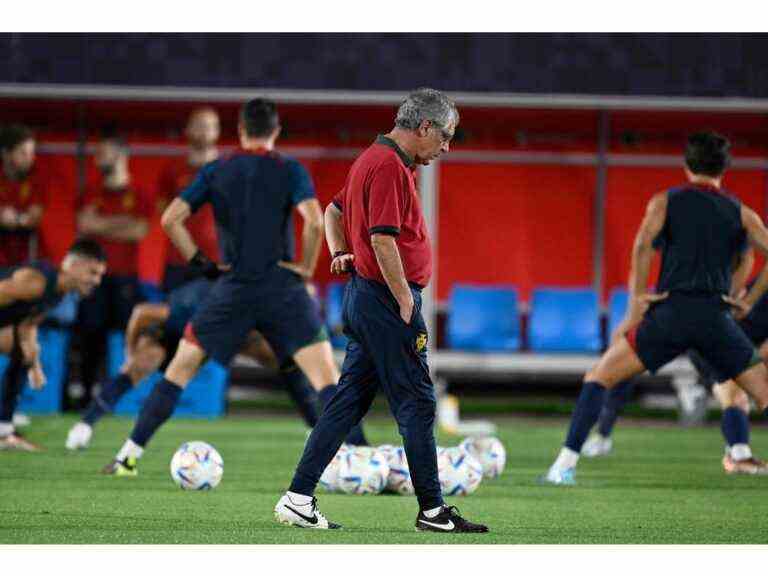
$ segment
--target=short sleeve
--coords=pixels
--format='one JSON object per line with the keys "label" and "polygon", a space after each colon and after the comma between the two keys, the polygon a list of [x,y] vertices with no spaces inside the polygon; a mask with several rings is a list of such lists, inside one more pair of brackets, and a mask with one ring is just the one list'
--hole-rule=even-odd
{"label": "short sleeve", "polygon": [[333,198],[332,203],[339,211],[343,211],[344,200],[344,196],[346,188],[347,187],[343,187]]}
{"label": "short sleeve", "polygon": [[377,168],[370,183],[367,207],[369,234],[380,234],[399,235],[402,224],[405,195],[404,184],[400,167],[395,163],[388,163]]}
{"label": "short sleeve", "polygon": [[316,198],[314,185],[308,172],[302,164],[294,160],[288,160],[287,165],[289,173],[289,181],[291,202],[294,206],[305,200]]}
{"label": "short sleeve", "polygon": [[216,160],[201,168],[192,183],[181,192],[179,197],[189,204],[193,212],[196,212],[201,206],[210,201],[211,189],[211,180],[216,164]]}

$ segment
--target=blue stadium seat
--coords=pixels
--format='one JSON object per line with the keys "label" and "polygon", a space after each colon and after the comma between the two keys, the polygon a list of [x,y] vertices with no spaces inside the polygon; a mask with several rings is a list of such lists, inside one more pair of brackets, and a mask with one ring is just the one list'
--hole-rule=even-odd
{"label": "blue stadium seat", "polygon": [[449,305],[449,312],[446,331],[449,348],[455,349],[481,351],[515,351],[520,349],[520,319],[518,311],[518,297],[515,288],[498,286],[477,286],[457,284],[452,288]]}
{"label": "blue stadium seat", "polygon": [[623,319],[629,302],[629,294],[627,290],[622,288],[618,288],[611,291],[609,302],[609,337],[620,323]]}
{"label": "blue stadium seat", "polygon": [[594,290],[587,289],[544,288],[534,290],[531,302],[531,311],[529,323],[530,344],[531,350],[545,352],[598,352],[601,348],[601,335],[598,297]]}
{"label": "blue stadium seat", "polygon": [[345,282],[330,282],[327,287],[325,303],[325,313],[326,325],[328,329],[332,346],[338,349],[345,349],[348,339],[342,333],[343,322],[342,317],[342,304],[344,291],[346,284]]}

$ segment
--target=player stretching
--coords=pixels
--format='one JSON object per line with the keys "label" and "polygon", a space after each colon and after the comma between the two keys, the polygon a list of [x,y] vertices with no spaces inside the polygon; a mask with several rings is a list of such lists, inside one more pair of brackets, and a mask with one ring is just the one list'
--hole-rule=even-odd
{"label": "player stretching", "polygon": [[0,399],[0,449],[11,449],[35,451],[40,448],[16,432],[11,420],[23,385],[25,368],[32,388],[39,389],[46,383],[39,357],[39,346],[37,340],[37,326],[42,320],[46,311],[56,305],[65,293],[75,290],[84,296],[89,295],[101,281],[106,269],[104,253],[98,244],[89,240],[79,240],[70,247],[58,270],[42,263],[30,263],[8,270],[7,275],[0,283],[0,353],[10,355],[10,361],[3,377],[2,395]]}
{"label": "player stretching", "polygon": [[[111,413],[122,396],[158,369],[165,369],[166,361],[170,360],[178,347],[185,326],[208,293],[214,282],[204,279],[198,279],[184,285],[171,293],[168,303],[141,303],[134,308],[126,331],[126,358],[117,376],[105,382],[99,395],[94,399],[86,410],[81,421],[75,424],[69,431],[65,445],[70,450],[87,448],[92,438],[94,425],[106,414]],[[245,346],[240,353],[258,361],[262,365],[279,370],[281,379],[307,425],[311,428],[316,424],[318,417],[318,393],[329,384],[323,381],[315,382],[316,390],[310,386],[302,372],[291,362],[284,366],[278,366],[274,353],[268,343],[257,332],[252,331]],[[367,444],[360,428],[356,428],[347,439],[348,444]],[[338,381],[338,371],[334,363],[334,378]],[[106,471],[110,472],[114,469],[111,463]]]}
{"label": "player stretching", "polygon": [[[605,390],[648,369],[653,372],[689,349],[694,349],[714,368],[720,381],[731,379],[754,398],[760,410],[768,417],[768,369],[731,313],[732,306],[739,318],[745,316],[768,288],[768,264],[745,297],[737,299],[730,296],[732,264],[743,250],[746,239],[764,254],[768,254],[768,231],[755,212],[721,190],[721,180],[730,160],[728,140],[714,133],[697,133],[689,138],[685,156],[687,184],[655,195],[649,203],[634,244],[629,284],[630,304],[619,335],[584,379],[584,384],[575,408],[564,448],[541,481],[556,484],[573,484],[575,468],[588,433],[598,419]],[[655,247],[663,252],[657,294],[647,294],[650,264]]]}
{"label": "player stretching", "polygon": [[421,89],[409,95],[398,110],[394,130],[379,138],[358,157],[348,173],[346,184],[326,211],[326,237],[333,256],[332,271],[338,273],[348,269],[354,259],[355,272],[345,290],[343,306],[344,329],[349,338],[339,389],[313,429],[289,489],[274,508],[278,522],[309,528],[340,528],[318,512],[314,490],[320,476],[337,451],[348,431],[366,414],[379,387],[384,391],[403,438],[411,475],[420,508],[416,521],[416,529],[443,532],[487,532],[487,527],[467,522],[454,507],[444,506],[437,471],[435,441],[433,431],[436,401],[427,363],[427,331],[421,312],[421,291],[431,277],[431,247],[414,180],[415,164],[426,165],[447,151],[460,117],[454,104],[444,95],[432,89]]}
{"label": "player stretching", "polygon": [[[151,437],[171,415],[182,391],[208,356],[226,367],[246,341],[251,330],[257,329],[269,343],[282,366],[292,358],[310,381],[327,383],[320,393],[321,405],[326,405],[336,390],[334,359],[319,314],[306,289],[305,281],[313,275],[321,247],[323,223],[322,212],[308,173],[297,161],[279,155],[272,150],[280,131],[278,112],[273,102],[257,98],[242,106],[239,124],[241,151],[205,165],[192,183],[163,213],[163,227],[182,255],[210,278],[225,272],[201,253],[183,223],[205,203],[212,203],[227,271],[217,280],[208,296],[186,327],[183,338],[162,380],[158,382],[142,408],[130,437],[117,454],[113,468],[115,474],[131,474]],[[292,213],[295,208],[304,219],[302,262],[284,262],[286,231],[292,228]]]}
{"label": "player stretching", "polygon": [[[718,375],[707,362],[695,351],[688,351],[689,358],[718,401],[722,409],[721,428],[726,444],[722,465],[727,474],[768,475],[768,464],[754,456],[749,445],[750,427],[748,416],[750,409],[749,397],[733,381],[717,382]],[[581,451],[581,456],[598,457],[610,453],[612,449],[612,431],[621,409],[627,400],[631,389],[631,382],[625,382],[610,390],[601,409],[596,433],[587,440]],[[739,321],[740,327],[758,349],[763,362],[768,361],[768,293],[763,295],[747,316]],[[740,294],[746,278],[752,270],[754,262],[753,250],[748,249],[735,272],[731,294]]]}

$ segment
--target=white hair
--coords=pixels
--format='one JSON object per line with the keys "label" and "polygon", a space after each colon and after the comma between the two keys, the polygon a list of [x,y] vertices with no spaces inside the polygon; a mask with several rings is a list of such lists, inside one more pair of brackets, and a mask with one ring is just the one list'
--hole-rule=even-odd
{"label": "white hair", "polygon": [[454,102],[440,91],[429,88],[420,88],[408,95],[399,108],[395,120],[395,126],[405,129],[416,130],[423,121],[427,120],[444,129],[452,121],[458,124],[459,114]]}

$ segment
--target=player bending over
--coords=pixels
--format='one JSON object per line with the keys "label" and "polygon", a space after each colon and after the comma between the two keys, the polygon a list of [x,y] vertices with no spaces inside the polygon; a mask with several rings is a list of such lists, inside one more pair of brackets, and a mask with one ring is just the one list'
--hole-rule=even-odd
{"label": "player bending over", "polygon": [[46,311],[54,307],[66,292],[75,291],[86,297],[99,284],[106,270],[104,253],[96,242],[89,240],[80,240],[72,244],[58,270],[43,263],[30,263],[8,270],[4,279],[0,280],[0,352],[9,356],[10,360],[3,377],[2,390],[0,397],[0,450],[9,449],[35,451],[40,448],[15,431],[12,419],[24,381],[26,371],[31,388],[38,389],[44,386],[45,378],[40,361],[37,337],[37,326],[43,319]]}
{"label": "player bending over", "polygon": [[[747,394],[731,380],[717,383],[717,374],[707,362],[696,352],[692,350],[687,353],[700,376],[712,388],[712,392],[722,408],[721,429],[726,445],[721,465],[727,474],[768,474],[768,464],[753,455],[749,444],[750,428],[749,420],[750,404]],[[624,382],[609,391],[606,395],[597,426],[597,432],[588,439],[581,451],[581,455],[588,457],[600,457],[612,451],[612,431],[621,409],[627,401],[632,387],[631,382]],[[739,325],[755,346],[764,362],[768,360],[768,294],[764,294],[747,316],[739,321]],[[754,262],[753,250],[748,249],[735,272],[731,294],[738,295],[742,293],[745,281],[752,269]]]}
{"label": "player bending over", "polygon": [[[208,356],[226,367],[246,342],[251,330],[258,330],[270,344],[280,366],[292,359],[311,382],[324,382],[320,403],[328,403],[335,393],[337,373],[330,344],[317,310],[306,289],[305,282],[314,273],[322,241],[323,217],[310,177],[301,164],[274,152],[274,144],[280,132],[279,118],[274,102],[255,98],[241,108],[239,127],[241,150],[204,165],[192,184],[166,208],[162,220],[164,229],[184,257],[210,277],[219,276],[209,294],[188,324],[172,361],[144,404],[131,434],[117,454],[113,470],[131,474],[151,437],[172,414],[182,391]],[[212,204],[224,260],[229,263],[226,271],[209,260],[199,250],[184,224],[191,214],[206,203]],[[302,261],[285,263],[285,236],[292,228],[292,214],[295,209],[303,219]]]}
{"label": "player bending over", "polygon": [[[762,253],[768,255],[768,232],[757,214],[721,189],[721,180],[730,161],[729,144],[725,138],[710,132],[694,134],[689,138],[685,155],[687,184],[656,194],[650,201],[634,243],[629,283],[630,304],[617,336],[595,366],[584,378],[584,384],[575,408],[565,443],[557,458],[541,480],[553,484],[574,484],[575,469],[583,446],[591,429],[598,419],[606,390],[649,369],[652,373],[689,349],[695,350],[711,365],[719,381],[733,380],[754,399],[760,411],[768,417],[768,370],[750,340],[733,317],[745,317],[768,288],[768,264],[764,267],[755,283],[743,298],[733,298],[729,293],[732,283],[732,264],[743,250],[747,240]],[[662,262],[656,294],[647,293],[649,271],[654,249],[662,250]]]}
{"label": "player bending over", "polygon": [[[126,332],[126,358],[117,376],[106,381],[101,391],[85,411],[83,418],[70,429],[65,445],[70,450],[87,448],[91,440],[94,426],[104,415],[111,413],[122,396],[155,371],[165,368],[176,350],[183,335],[183,329],[207,294],[213,283],[205,279],[198,279],[179,288],[170,295],[168,303],[141,303],[134,308]],[[318,417],[318,394],[322,395],[327,382],[314,382],[319,390],[312,388],[301,371],[293,363],[280,367],[270,346],[257,332],[252,331],[245,346],[240,352],[267,367],[279,370],[279,375],[309,428],[314,426]],[[367,444],[359,426],[347,439],[348,444]],[[111,463],[105,470],[112,471],[114,467]]]}

